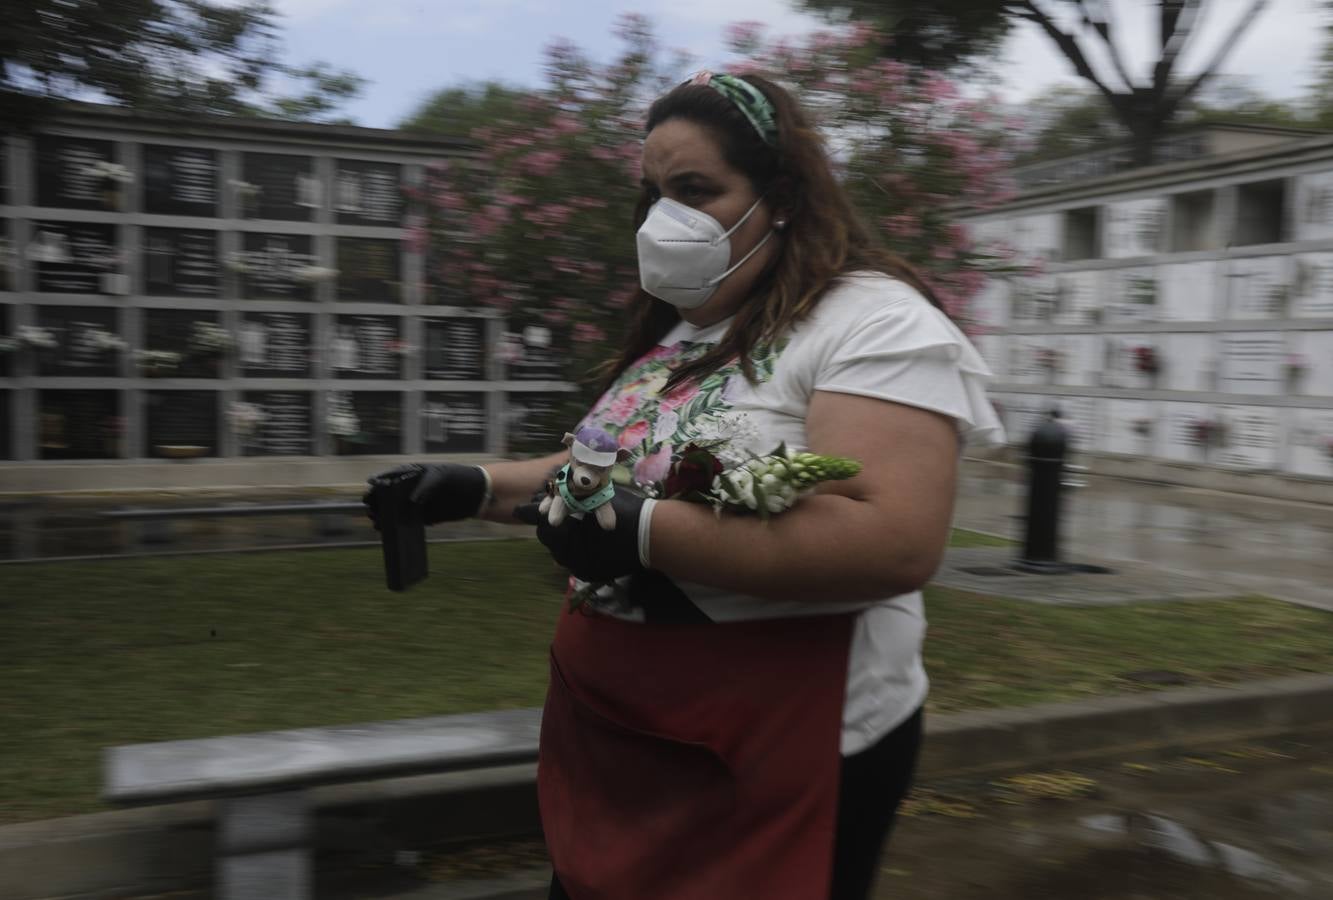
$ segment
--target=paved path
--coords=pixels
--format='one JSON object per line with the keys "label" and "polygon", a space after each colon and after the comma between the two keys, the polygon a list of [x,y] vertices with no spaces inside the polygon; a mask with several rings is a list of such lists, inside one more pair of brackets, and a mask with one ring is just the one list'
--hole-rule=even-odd
{"label": "paved path", "polygon": [[[1115,479],[1090,477],[1086,487],[1066,491],[1063,535],[1066,560],[1090,562],[1134,561],[1151,564],[1156,569],[1235,588],[1230,593],[1258,593],[1333,611],[1333,507],[1162,485],[1141,484]],[[1009,475],[1013,470],[992,466],[967,466],[957,501],[955,522],[958,526],[1021,539],[1025,487]]]}

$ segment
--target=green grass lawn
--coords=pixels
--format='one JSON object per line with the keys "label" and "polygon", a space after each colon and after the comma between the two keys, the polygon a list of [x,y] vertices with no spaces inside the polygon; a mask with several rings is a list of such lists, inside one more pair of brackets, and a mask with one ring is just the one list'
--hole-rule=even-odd
{"label": "green grass lawn", "polygon": [[[97,810],[99,749],[109,745],[272,729],[540,705],[546,680],[546,648],[558,614],[562,579],[540,545],[533,541],[431,544],[432,579],[404,595],[384,590],[378,549],[349,549],[0,566],[0,823]],[[1260,599],[1089,609],[1047,607],[934,588],[928,590],[927,664],[933,679],[932,709],[949,710],[1019,704],[1145,689],[1122,676],[1135,670],[1168,669],[1205,684],[1299,672],[1333,671],[1333,615]]]}

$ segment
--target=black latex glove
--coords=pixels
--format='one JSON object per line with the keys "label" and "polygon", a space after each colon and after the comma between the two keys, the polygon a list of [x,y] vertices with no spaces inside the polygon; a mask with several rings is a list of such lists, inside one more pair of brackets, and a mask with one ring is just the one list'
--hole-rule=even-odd
{"label": "black latex glove", "polygon": [[617,488],[611,502],[616,514],[616,524],[613,530],[603,530],[592,513],[586,513],[580,521],[568,516],[558,527],[552,527],[535,502],[514,509],[514,517],[520,521],[537,526],[537,537],[547,548],[556,562],[582,581],[608,583],[618,578],[644,572],[639,556],[638,531],[644,498],[626,490]]}
{"label": "black latex glove", "polygon": [[366,482],[371,486],[361,498],[368,515],[378,530],[379,502],[380,493],[404,482],[414,485],[411,489],[410,500],[421,506],[425,525],[462,520],[477,514],[486,496],[487,484],[486,476],[479,467],[449,463],[441,464],[418,464],[412,463],[372,475]]}

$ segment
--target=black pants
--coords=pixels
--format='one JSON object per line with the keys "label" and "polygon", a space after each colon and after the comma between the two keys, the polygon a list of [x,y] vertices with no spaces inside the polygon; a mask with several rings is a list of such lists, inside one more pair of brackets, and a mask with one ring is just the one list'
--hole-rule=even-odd
{"label": "black pants", "polygon": [[[842,759],[830,900],[865,900],[871,890],[883,848],[889,837],[897,810],[912,782],[921,741],[923,721],[922,711],[918,710],[905,722],[866,750]],[[554,876],[548,900],[572,900]]]}

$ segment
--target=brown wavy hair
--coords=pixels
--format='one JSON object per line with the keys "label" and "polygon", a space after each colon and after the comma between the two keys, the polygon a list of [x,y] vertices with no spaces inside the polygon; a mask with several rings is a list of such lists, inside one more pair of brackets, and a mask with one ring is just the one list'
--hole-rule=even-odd
{"label": "brown wavy hair", "polygon": [[[772,342],[810,314],[837,277],[858,270],[880,271],[906,282],[940,307],[926,283],[906,261],[882,247],[858,215],[835,176],[822,138],[790,93],[767,78],[748,73],[744,79],[764,94],[774,107],[778,129],[777,146],[768,145],[734,103],[707,85],[682,84],[657,100],[649,110],[645,134],[667,120],[680,118],[702,126],[717,139],[726,163],[749,177],[755,191],[787,219],[779,253],[755,282],[750,298],[741,306],[725,336],[707,354],[674,370],[664,390],[704,377],[736,359],[751,383],[755,377],[751,356],[756,347]],[[681,318],[675,307],[640,289],[632,302],[623,351],[600,368],[604,390],[637,359],[654,347]],[[635,229],[641,226],[654,200],[645,188],[635,211]]]}

